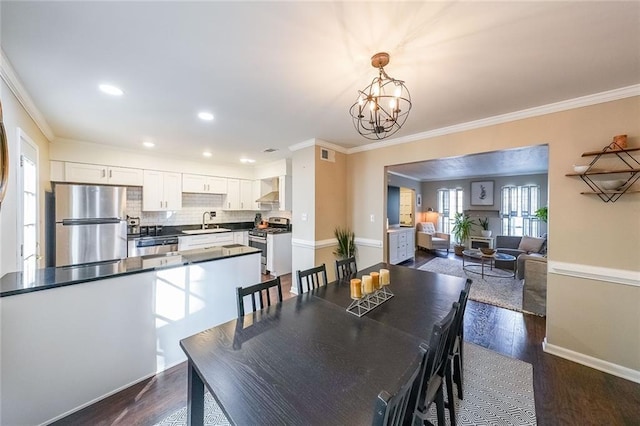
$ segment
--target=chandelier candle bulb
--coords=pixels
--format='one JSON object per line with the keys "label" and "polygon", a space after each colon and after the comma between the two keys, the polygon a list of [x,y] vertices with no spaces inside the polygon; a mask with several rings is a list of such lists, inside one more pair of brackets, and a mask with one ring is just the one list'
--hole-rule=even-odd
{"label": "chandelier candle bulb", "polygon": [[373,289],[376,290],[380,289],[380,282],[379,278],[380,276],[379,272],[371,272],[370,275],[372,279],[373,285]]}
{"label": "chandelier candle bulb", "polygon": [[389,270],[385,269],[380,269],[380,273],[379,271],[380,277],[380,285],[382,286],[386,286],[390,284],[390,279]]}
{"label": "chandelier candle bulb", "polygon": [[363,293],[365,294],[369,294],[373,293],[374,289],[373,288],[373,281],[371,276],[369,275],[364,275],[362,278],[362,283]]}
{"label": "chandelier candle bulb", "polygon": [[350,284],[351,296],[352,299],[360,299],[362,296],[362,284],[360,279],[355,278],[350,280]]}

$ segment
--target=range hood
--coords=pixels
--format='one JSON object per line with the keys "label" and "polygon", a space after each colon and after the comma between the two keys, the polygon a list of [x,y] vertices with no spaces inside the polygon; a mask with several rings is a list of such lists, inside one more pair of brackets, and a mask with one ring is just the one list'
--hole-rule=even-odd
{"label": "range hood", "polygon": [[277,191],[272,191],[268,193],[257,199],[256,202],[263,203],[279,203],[279,192]]}

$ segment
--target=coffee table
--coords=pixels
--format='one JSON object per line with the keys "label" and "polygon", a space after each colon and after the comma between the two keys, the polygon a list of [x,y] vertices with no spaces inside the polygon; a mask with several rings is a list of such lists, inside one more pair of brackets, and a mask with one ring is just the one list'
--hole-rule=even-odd
{"label": "coffee table", "polygon": [[[496,252],[494,254],[490,255],[483,254],[480,250],[472,249],[463,251],[463,270],[468,272],[481,274],[482,279],[486,276],[500,278],[515,278],[516,274],[516,257],[508,254]],[[506,270],[495,268],[494,260],[498,260],[508,262],[512,262],[513,268],[513,272]],[[509,275],[499,274],[493,271],[501,271],[510,273]],[[485,273],[485,263],[488,267],[488,271]],[[478,266],[481,271],[478,271]]]}

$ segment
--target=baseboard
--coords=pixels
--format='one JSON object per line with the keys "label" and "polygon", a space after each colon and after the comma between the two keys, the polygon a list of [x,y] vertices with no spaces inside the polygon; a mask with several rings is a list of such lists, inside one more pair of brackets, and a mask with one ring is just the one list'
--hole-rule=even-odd
{"label": "baseboard", "polygon": [[182,360],[176,362],[171,365],[166,366],[162,371],[158,371],[154,373],[150,374],[144,376],[107,393],[83,404],[66,412],[46,421],[38,426],[44,426],[48,425],[83,409],[104,399],[109,397],[134,385],[138,383],[153,377],[158,374],[186,361]]}
{"label": "baseboard", "polygon": [[546,337],[545,338],[542,344],[544,352],[578,363],[615,376],[640,384],[640,371],[635,370],[606,361],[580,353],[555,345],[548,343]]}

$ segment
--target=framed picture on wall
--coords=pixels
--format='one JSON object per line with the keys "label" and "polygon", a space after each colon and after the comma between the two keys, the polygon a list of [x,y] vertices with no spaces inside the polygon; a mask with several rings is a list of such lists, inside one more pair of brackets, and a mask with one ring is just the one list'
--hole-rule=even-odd
{"label": "framed picture on wall", "polygon": [[421,194],[417,194],[416,198],[417,206],[420,207],[422,206],[422,199]]}
{"label": "framed picture on wall", "polygon": [[471,182],[471,195],[470,204],[473,206],[492,206],[494,203],[494,181],[477,181],[475,182]]}

